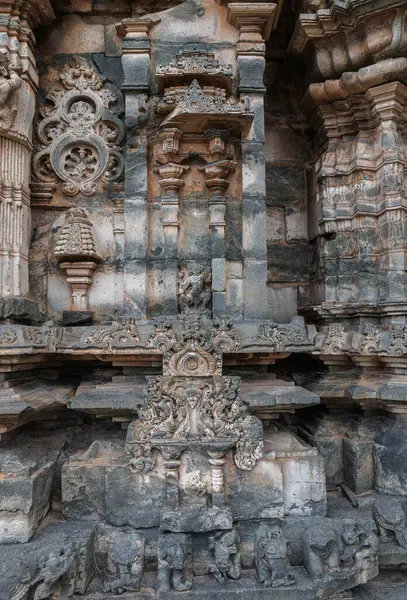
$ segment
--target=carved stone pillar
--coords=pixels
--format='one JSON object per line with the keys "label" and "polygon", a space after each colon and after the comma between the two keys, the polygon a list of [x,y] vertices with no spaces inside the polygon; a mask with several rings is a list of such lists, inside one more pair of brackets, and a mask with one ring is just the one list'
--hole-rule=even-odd
{"label": "carved stone pillar", "polygon": [[226,279],[225,234],[226,220],[225,222],[226,204],[225,194],[229,186],[228,177],[235,171],[236,163],[232,160],[225,158],[227,150],[225,135],[221,130],[208,131],[210,163],[201,169],[205,176],[205,185],[211,193],[209,204],[211,236],[212,278],[212,311],[214,317],[220,317],[226,314],[226,292],[227,286]]}
{"label": "carved stone pillar", "polygon": [[264,94],[266,89],[262,80],[265,66],[265,42],[270,34],[277,4],[268,3],[232,2],[227,8],[228,21],[240,31],[240,37],[237,47],[237,59],[239,71],[239,91],[242,96],[246,97],[251,110],[254,114],[254,120],[249,130],[242,133],[242,185],[243,217],[243,282],[244,314],[245,318],[266,318],[268,314],[267,293],[267,267],[265,183],[264,134]]}
{"label": "carved stone pillar", "polygon": [[147,310],[147,232],[147,138],[140,125],[146,117],[146,103],[150,87],[150,42],[148,34],[154,23],[152,20],[132,18],[123,20],[117,28],[118,34],[123,38],[122,63],[125,76],[125,80],[122,88],[125,94],[125,116],[128,139],[125,167],[125,189],[124,294],[124,312],[137,318],[145,318]]}
{"label": "carved stone pillar", "polygon": [[173,128],[169,128],[161,131],[156,138],[156,156],[157,162],[164,163],[155,170],[159,177],[159,184],[162,190],[161,201],[161,220],[164,232],[165,255],[164,266],[164,314],[170,316],[176,316],[178,312],[178,299],[177,301],[179,267],[178,260],[179,208],[179,192],[185,183],[182,178],[189,169],[189,167],[172,162],[178,153],[178,142],[182,134],[180,130]]}
{"label": "carved stone pillar", "polygon": [[20,298],[28,295],[28,260],[31,224],[29,183],[32,146],[32,124],[35,108],[35,96],[38,86],[38,73],[36,69],[33,29],[46,20],[52,20],[54,16],[50,2],[46,0],[34,0],[30,3],[2,2],[0,8],[0,224],[0,297],[4,299]]}

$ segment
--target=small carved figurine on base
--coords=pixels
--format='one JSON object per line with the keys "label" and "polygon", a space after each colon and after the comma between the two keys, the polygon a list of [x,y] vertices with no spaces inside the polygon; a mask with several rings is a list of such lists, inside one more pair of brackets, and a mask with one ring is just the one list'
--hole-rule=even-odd
{"label": "small carved figurine on base", "polygon": [[266,587],[286,587],[295,584],[295,576],[290,572],[289,551],[289,546],[283,533],[280,526],[276,525],[266,529],[262,528],[257,533],[255,545],[255,561],[256,569],[259,581]]}
{"label": "small carved figurine on base", "polygon": [[214,537],[210,538],[209,544],[209,548],[213,553],[214,559],[214,563],[210,566],[209,571],[218,583],[223,583],[228,579],[236,580],[241,578],[241,567],[240,538],[238,532],[234,530],[225,532],[218,532]]}
{"label": "small carved figurine on base", "polygon": [[107,565],[108,579],[105,585],[105,591],[117,594],[121,594],[127,591],[139,591],[144,569],[144,551],[145,541],[143,537],[134,532],[123,532],[113,538],[109,546]]}
{"label": "small carved figurine on base", "polygon": [[357,522],[345,522],[342,532],[342,538],[343,546],[340,559],[342,567],[355,567],[359,570],[367,567],[375,563],[377,559],[378,545],[378,538],[375,533],[365,531]]}
{"label": "small carved figurine on base", "polygon": [[160,593],[168,593],[172,588],[180,592],[187,591],[192,588],[192,582],[184,580],[184,573],[186,565],[187,553],[187,536],[184,534],[164,534],[160,536],[158,544],[158,588]]}
{"label": "small carved figurine on base", "polygon": [[336,533],[328,527],[319,526],[321,527],[311,528],[306,531],[304,537],[304,564],[310,576],[314,578],[318,578],[331,575],[335,573],[339,570],[340,557],[339,552],[339,545]]}

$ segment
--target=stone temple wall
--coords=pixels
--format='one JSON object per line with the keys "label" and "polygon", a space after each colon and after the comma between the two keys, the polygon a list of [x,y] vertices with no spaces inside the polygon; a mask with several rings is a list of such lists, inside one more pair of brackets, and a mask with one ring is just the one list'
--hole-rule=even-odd
{"label": "stone temple wall", "polygon": [[406,184],[407,63],[406,2],[391,0],[316,0],[267,2],[211,0],[3,0],[0,11],[0,600],[96,600],[221,599],[330,600],[399,600],[407,598],[407,373]]}

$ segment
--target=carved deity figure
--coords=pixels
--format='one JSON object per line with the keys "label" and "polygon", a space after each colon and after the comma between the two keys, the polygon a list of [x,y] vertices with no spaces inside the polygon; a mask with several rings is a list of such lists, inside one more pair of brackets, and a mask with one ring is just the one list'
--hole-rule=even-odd
{"label": "carved deity figure", "polygon": [[16,116],[17,108],[11,105],[12,92],[20,88],[22,83],[22,80],[18,73],[19,69],[16,65],[10,64],[6,55],[2,54],[0,56],[0,130],[6,131],[10,129]]}
{"label": "carved deity figure", "polygon": [[309,528],[304,535],[304,544],[303,548],[304,556],[304,564],[310,576],[314,578],[320,578],[338,571],[340,562],[340,555],[337,534],[328,527],[324,526],[313,528]]}
{"label": "carved deity figure", "polygon": [[218,532],[214,537],[210,538],[209,545],[209,550],[213,552],[214,561],[211,565],[209,571],[218,583],[223,583],[228,579],[236,580],[241,578],[241,565],[240,538],[237,530],[223,532]]}
{"label": "carved deity figure", "polygon": [[263,528],[258,531],[255,544],[255,562],[258,579],[266,587],[286,587],[295,584],[295,576],[290,572],[289,551],[289,545],[279,525],[275,525],[267,528]]}
{"label": "carved deity figure", "polygon": [[139,590],[144,570],[144,553],[145,541],[143,537],[134,532],[123,532],[118,535],[114,536],[109,546],[107,565],[108,579],[105,585],[105,591],[117,594],[121,594],[127,591],[134,592]]}
{"label": "carved deity figure", "polygon": [[180,592],[187,591],[192,588],[192,583],[184,579],[184,574],[187,558],[187,538],[185,534],[164,534],[160,536],[158,546],[158,588],[160,593],[168,593],[172,588]]}
{"label": "carved deity figure", "polygon": [[378,529],[381,542],[388,543],[394,541],[403,548],[407,549],[407,518],[401,502],[397,499],[386,496],[377,500],[374,508],[373,513]]}
{"label": "carved deity figure", "polygon": [[358,569],[363,569],[376,561],[378,548],[378,537],[372,532],[367,532],[357,523],[355,521],[345,523],[342,533],[342,538],[343,546],[340,558],[341,567],[355,567]]}
{"label": "carved deity figure", "polygon": [[179,298],[179,307],[181,313],[196,310],[204,311],[209,309],[211,301],[211,275],[208,269],[198,266],[182,269],[180,273],[178,294]]}

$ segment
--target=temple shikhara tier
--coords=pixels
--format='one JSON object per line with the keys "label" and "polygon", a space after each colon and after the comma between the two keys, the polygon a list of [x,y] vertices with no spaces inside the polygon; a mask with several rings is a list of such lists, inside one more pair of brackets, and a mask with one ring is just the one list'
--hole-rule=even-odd
{"label": "temple shikhara tier", "polygon": [[407,600],[407,0],[284,0],[268,1],[188,0],[0,0],[0,600]]}

